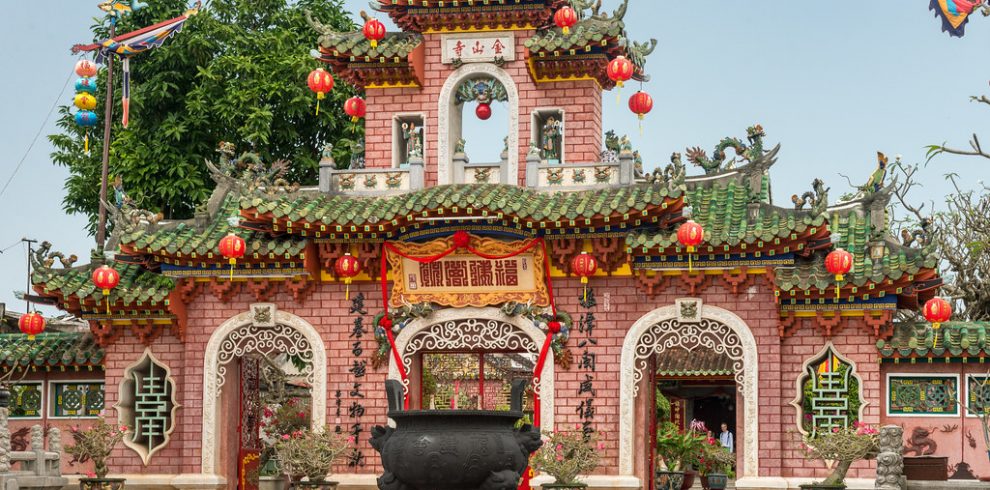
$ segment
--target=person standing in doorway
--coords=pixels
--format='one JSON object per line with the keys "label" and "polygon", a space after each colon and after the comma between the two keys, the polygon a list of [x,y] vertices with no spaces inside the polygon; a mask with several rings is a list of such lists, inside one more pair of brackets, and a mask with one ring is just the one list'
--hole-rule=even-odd
{"label": "person standing in doorway", "polygon": [[721,431],[719,435],[719,440],[722,446],[728,449],[729,452],[734,452],[734,435],[728,429],[728,425],[725,423],[721,423]]}

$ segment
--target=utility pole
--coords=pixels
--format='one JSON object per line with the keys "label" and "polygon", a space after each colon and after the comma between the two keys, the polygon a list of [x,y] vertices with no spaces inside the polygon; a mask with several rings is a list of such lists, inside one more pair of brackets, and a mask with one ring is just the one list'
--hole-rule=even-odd
{"label": "utility pole", "polygon": [[27,244],[27,271],[25,295],[26,307],[25,314],[31,312],[31,302],[30,300],[31,286],[32,262],[31,264],[32,248],[33,244],[38,242],[37,240],[25,238],[21,238],[21,241]]}
{"label": "utility pole", "polygon": [[[107,197],[109,156],[110,149],[114,88],[113,81],[114,55],[108,54],[106,58],[107,62],[106,89],[103,144],[99,210],[97,234],[97,248],[99,252],[103,252],[106,239],[106,224],[107,210],[105,204]],[[116,19],[111,18],[109,35],[111,39],[115,36],[116,26]]]}

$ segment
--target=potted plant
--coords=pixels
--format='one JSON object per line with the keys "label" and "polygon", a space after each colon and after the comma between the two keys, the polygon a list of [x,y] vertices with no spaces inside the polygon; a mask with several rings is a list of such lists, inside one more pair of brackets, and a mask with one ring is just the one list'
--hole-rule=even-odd
{"label": "potted plant", "polygon": [[337,487],[337,482],[325,480],[331,473],[333,465],[353,443],[353,438],[347,438],[332,431],[323,430],[316,432],[302,429],[289,434],[284,434],[275,445],[275,453],[282,470],[290,479],[290,488],[305,490],[325,489],[332,490]]}
{"label": "potted plant", "polygon": [[82,429],[77,426],[69,427],[73,442],[64,449],[73,457],[70,463],[93,461],[94,469],[86,477],[80,479],[80,490],[120,490],[124,485],[125,479],[119,478],[107,478],[108,470],[107,460],[115,446],[121,442],[127,430],[126,426],[116,426],[107,423],[104,419],[100,418],[90,428]]}
{"label": "potted plant", "polygon": [[586,435],[580,431],[572,432],[549,432],[544,435],[544,444],[531,458],[532,469],[548,474],[554,478],[554,482],[542,485],[542,489],[555,489],[562,490],[585,489],[587,485],[578,481],[578,474],[586,474],[596,469],[600,461],[600,454],[604,447],[595,434]]}
{"label": "potted plant", "polygon": [[258,485],[259,490],[284,490],[287,485],[287,480],[280,467],[275,452],[275,445],[280,441],[283,434],[291,434],[311,426],[311,407],[309,402],[295,397],[268,401],[262,409],[259,426],[260,436],[263,447],[261,452],[259,468],[254,482]]}
{"label": "potted plant", "polygon": [[661,459],[666,469],[656,471],[656,490],[680,490],[685,483],[685,471],[689,465],[697,462],[701,450],[707,439],[705,435],[695,430],[680,431],[672,422],[665,422],[662,427],[658,430],[656,446],[658,455]]}
{"label": "potted plant", "polygon": [[844,482],[847,473],[852,464],[857,461],[875,457],[879,449],[878,440],[878,431],[869,425],[856,422],[852,427],[844,428],[834,428],[830,431],[822,430],[813,436],[809,435],[804,438],[803,448],[808,459],[816,459],[829,462],[834,462],[835,466],[830,475],[824,481],[800,486],[806,490],[844,490],[846,486]]}
{"label": "potted plant", "polygon": [[698,460],[698,466],[702,487],[707,490],[721,490],[726,488],[730,472],[735,461],[735,455],[726,448],[722,446],[720,442],[712,437],[708,437],[700,453]]}

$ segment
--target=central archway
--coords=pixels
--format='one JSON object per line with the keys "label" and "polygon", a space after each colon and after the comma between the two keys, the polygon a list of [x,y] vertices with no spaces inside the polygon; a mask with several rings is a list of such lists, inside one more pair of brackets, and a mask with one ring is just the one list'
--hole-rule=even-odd
{"label": "central archway", "polygon": [[[412,357],[418,352],[425,350],[473,350],[480,349],[503,350],[520,350],[537,353],[545,341],[546,335],[529,320],[518,316],[508,316],[497,308],[471,308],[442,309],[429,317],[415,320],[406,325],[395,339],[396,348],[408,372],[412,364]],[[552,430],[554,426],[554,361],[551,349],[539,377],[535,381],[534,388],[540,395],[542,429]],[[402,381],[394,359],[390,356],[388,378]]]}
{"label": "central archway", "polygon": [[738,473],[739,477],[758,477],[759,420],[758,413],[758,353],[755,338],[745,322],[731,311],[703,304],[699,298],[676,299],[676,304],[653,310],[634,323],[625,337],[620,364],[620,406],[619,475],[635,475],[634,456],[635,452],[636,400],[651,358],[673,348],[682,348],[690,352],[695,349],[710,349],[731,359],[737,385],[743,397],[744,428],[746,436],[743,442],[743,466]]}
{"label": "central archway", "polygon": [[[298,316],[278,310],[271,304],[256,304],[249,310],[227,320],[214,331],[206,347],[204,361],[201,467],[204,474],[217,474],[219,406],[218,401],[224,384],[227,367],[232,360],[247,353],[270,354],[278,351],[299,356],[310,362],[310,369],[304,373],[312,387],[312,429],[317,430],[323,428],[326,419],[327,357],[323,340],[313,326]],[[267,310],[271,316],[264,325],[257,325],[259,308]]]}

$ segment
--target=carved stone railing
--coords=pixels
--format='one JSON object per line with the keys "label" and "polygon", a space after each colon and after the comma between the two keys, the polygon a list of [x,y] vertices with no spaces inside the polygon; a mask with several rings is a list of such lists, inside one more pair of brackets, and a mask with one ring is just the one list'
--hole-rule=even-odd
{"label": "carved stone railing", "polygon": [[[48,449],[45,449],[45,432],[39,424],[31,427],[31,449],[27,451],[11,451],[10,433],[8,424],[9,408],[0,407],[0,488],[20,488],[57,489],[66,485],[69,481],[61,475],[61,458],[62,450],[60,429],[52,427],[48,432]],[[19,467],[14,469],[15,464]]]}
{"label": "carved stone railing", "polygon": [[541,163],[538,157],[534,156],[527,157],[526,181],[528,187],[549,191],[568,190],[578,190],[629,185],[634,183],[634,171],[635,161],[631,154],[620,155],[619,162],[546,164]]}
{"label": "carved stone railing", "polygon": [[331,168],[320,167],[320,190],[324,192],[358,195],[382,195],[399,193],[422,189],[424,185],[424,168],[422,163],[412,163],[405,167],[399,168],[375,168],[338,170]]}

